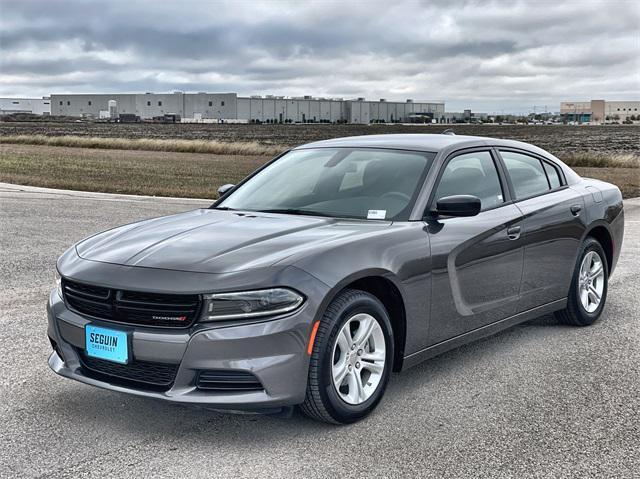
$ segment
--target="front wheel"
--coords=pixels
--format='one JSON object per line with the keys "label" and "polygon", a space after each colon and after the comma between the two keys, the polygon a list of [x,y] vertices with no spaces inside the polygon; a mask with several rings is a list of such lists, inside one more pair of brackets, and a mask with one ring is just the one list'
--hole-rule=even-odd
{"label": "front wheel", "polygon": [[592,237],[588,237],[583,244],[578,256],[567,302],[567,308],[556,313],[560,320],[567,324],[578,326],[587,326],[592,324],[600,317],[606,301],[608,286],[608,266],[605,253],[600,243]]}
{"label": "front wheel", "polygon": [[306,398],[300,409],[308,416],[317,420],[338,424],[352,423],[368,415],[377,405],[381,399],[387,384],[392,367],[394,347],[392,329],[388,313],[380,301],[371,294],[357,290],[345,290],[338,295],[329,306],[322,319],[317,331],[310,361]]}

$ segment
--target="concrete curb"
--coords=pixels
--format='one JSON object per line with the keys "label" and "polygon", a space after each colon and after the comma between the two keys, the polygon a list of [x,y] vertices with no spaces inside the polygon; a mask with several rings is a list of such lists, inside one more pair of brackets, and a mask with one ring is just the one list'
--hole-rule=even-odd
{"label": "concrete curb", "polygon": [[56,195],[88,198],[100,200],[125,201],[137,202],[155,200],[163,200],[185,202],[204,202],[213,203],[213,199],[190,198],[170,197],[106,193],[57,189],[13,184],[0,182],[0,196],[4,193],[26,193]]}

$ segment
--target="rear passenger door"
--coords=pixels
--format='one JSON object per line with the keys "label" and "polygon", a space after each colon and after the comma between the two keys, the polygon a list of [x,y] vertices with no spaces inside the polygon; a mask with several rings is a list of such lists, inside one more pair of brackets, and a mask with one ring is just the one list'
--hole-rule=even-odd
{"label": "rear passenger door", "polygon": [[567,296],[578,250],[585,227],[583,221],[584,204],[581,196],[566,185],[561,169],[552,161],[521,150],[499,148],[498,150],[506,172],[511,194],[516,205],[523,214],[522,233],[521,239],[524,250],[524,269],[517,312],[522,312]]}
{"label": "rear passenger door", "polygon": [[473,195],[481,199],[481,213],[472,217],[428,217],[426,224],[431,246],[432,270],[432,293],[429,341],[432,345],[513,315],[517,304],[523,265],[523,255],[520,237],[522,215],[519,209],[509,201],[509,191],[499,174],[498,163],[491,148],[456,153],[446,160],[439,173],[429,204],[429,209],[433,209],[437,200],[443,197],[455,195]]}

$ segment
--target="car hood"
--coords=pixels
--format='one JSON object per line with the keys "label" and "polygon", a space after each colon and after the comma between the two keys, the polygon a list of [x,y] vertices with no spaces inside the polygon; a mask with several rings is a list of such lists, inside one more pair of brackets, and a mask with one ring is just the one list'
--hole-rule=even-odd
{"label": "car hood", "polygon": [[207,209],[201,209],[174,215],[147,220],[115,228],[88,238],[76,244],[76,251],[82,259],[131,266],[211,273],[224,273],[271,266],[295,255],[333,246],[388,228],[391,222],[341,220],[328,218]]}

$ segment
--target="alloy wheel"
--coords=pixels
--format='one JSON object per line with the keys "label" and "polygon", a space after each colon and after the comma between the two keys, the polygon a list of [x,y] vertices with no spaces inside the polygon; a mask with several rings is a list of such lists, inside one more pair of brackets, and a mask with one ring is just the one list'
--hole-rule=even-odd
{"label": "alloy wheel", "polygon": [[360,313],[350,317],[342,327],[336,338],[333,350],[332,375],[333,384],[340,398],[347,403],[353,405],[362,404],[372,396],[378,387],[384,372],[386,356],[386,347],[384,333],[377,319],[370,314]]}
{"label": "alloy wheel", "polygon": [[578,294],[580,303],[586,312],[591,313],[597,310],[601,302],[603,293],[605,280],[603,263],[602,259],[598,253],[594,251],[589,251],[584,257],[581,264],[578,282]]}

